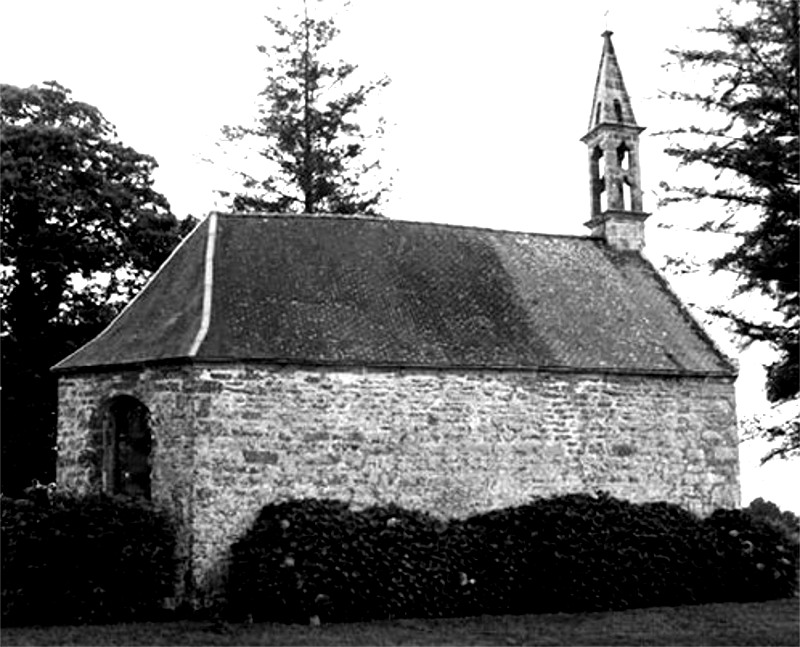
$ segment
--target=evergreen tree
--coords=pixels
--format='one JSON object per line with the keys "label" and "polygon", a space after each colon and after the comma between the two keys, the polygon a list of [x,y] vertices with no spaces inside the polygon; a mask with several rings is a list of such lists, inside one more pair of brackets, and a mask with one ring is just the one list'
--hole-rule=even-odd
{"label": "evergreen tree", "polygon": [[[254,126],[225,126],[222,131],[228,141],[252,143],[267,163],[259,178],[240,171],[244,191],[233,196],[232,205],[235,210],[293,213],[377,214],[384,189],[366,186],[380,168],[380,161],[367,159],[366,141],[369,137],[354,119],[371,93],[389,83],[388,78],[347,89],[352,83],[356,66],[340,61],[334,65],[326,60],[326,50],[340,33],[332,20],[310,17],[305,1],[303,17],[295,16],[293,25],[272,17],[266,17],[275,35],[275,45],[257,47],[269,60],[266,71],[269,81],[260,95],[259,115]],[[380,124],[374,134],[380,134]]]}
{"label": "evergreen tree", "polygon": [[[691,102],[720,117],[717,126],[696,125],[668,132],[673,142],[665,151],[685,165],[703,165],[714,170],[717,183],[700,186],[663,186],[668,192],[665,202],[689,200],[713,200],[726,204],[731,215],[721,222],[703,222],[701,230],[736,231],[738,214],[756,212],[757,222],[740,231],[737,247],[714,261],[713,270],[732,270],[741,276],[739,292],[760,292],[773,299],[775,315],[758,319],[720,308],[714,311],[732,322],[736,331],[747,341],[767,341],[778,353],[778,360],[768,366],[766,392],[772,403],[796,397],[800,386],[798,331],[800,323],[799,279],[800,228],[798,124],[800,120],[798,63],[799,51],[798,0],[735,0],[727,11],[720,11],[717,26],[699,30],[717,39],[719,46],[706,49],[681,49],[669,51],[680,66],[710,69],[714,75],[711,87],[703,91],[675,91],[669,98]],[[781,441],[780,449],[770,455],[790,455],[800,451],[800,436],[797,424],[764,430],[767,436]]]}

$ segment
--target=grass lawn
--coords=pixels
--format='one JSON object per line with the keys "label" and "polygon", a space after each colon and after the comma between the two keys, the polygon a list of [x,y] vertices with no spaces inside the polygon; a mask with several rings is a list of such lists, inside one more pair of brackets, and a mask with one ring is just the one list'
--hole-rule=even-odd
{"label": "grass lawn", "polygon": [[287,625],[265,623],[224,625],[195,621],[109,625],[3,628],[0,639],[3,645],[738,645],[800,645],[800,608],[796,599],[760,603],[718,604],[677,607],[663,607],[616,612],[511,616],[483,616],[457,619],[403,620],[317,626]]}

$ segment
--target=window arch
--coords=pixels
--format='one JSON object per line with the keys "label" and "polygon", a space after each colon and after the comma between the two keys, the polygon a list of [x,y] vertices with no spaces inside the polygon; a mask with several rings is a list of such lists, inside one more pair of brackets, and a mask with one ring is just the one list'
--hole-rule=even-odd
{"label": "window arch", "polygon": [[623,140],[617,148],[617,157],[618,163],[621,169],[625,170],[629,170],[630,166],[630,158],[631,160],[630,150],[625,142]]}
{"label": "window arch", "polygon": [[592,150],[591,163],[592,189],[592,206],[593,214],[598,214],[607,210],[608,206],[608,198],[606,190],[605,170],[605,155],[603,150],[598,145]]}
{"label": "window arch", "polygon": [[605,155],[603,150],[597,145],[592,152],[592,160],[596,167],[596,177],[600,179],[604,178],[605,174]]}
{"label": "window arch", "polygon": [[628,178],[626,176],[621,183],[620,186],[622,200],[623,210],[628,211],[633,210],[633,194],[632,187]]}
{"label": "window arch", "polygon": [[149,412],[146,406],[136,398],[126,395],[113,397],[106,405],[103,418],[103,468],[102,472],[104,490],[111,494],[123,494],[135,497],[151,499],[151,456],[152,440],[149,422]]}
{"label": "window arch", "polygon": [[622,107],[621,103],[618,98],[613,100],[613,105],[616,121],[620,123],[624,121]]}

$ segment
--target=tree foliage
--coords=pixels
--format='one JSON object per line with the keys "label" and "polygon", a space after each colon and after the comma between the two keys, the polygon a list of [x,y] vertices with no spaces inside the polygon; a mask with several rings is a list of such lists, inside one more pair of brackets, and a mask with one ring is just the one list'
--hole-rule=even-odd
{"label": "tree foliage", "polygon": [[771,501],[766,501],[761,496],[749,502],[751,503],[744,510],[753,518],[764,522],[783,533],[789,540],[796,544],[800,538],[800,519],[795,513],[790,510],[786,510],[782,511],[776,504]]}
{"label": "tree foliage", "polygon": [[[714,312],[732,321],[735,330],[747,341],[767,341],[778,353],[778,359],[768,367],[766,391],[771,403],[797,396],[800,385],[798,330],[800,323],[799,283],[800,279],[800,218],[798,124],[800,120],[798,60],[799,9],[797,0],[735,0],[728,11],[720,11],[718,25],[700,30],[718,40],[718,48],[670,50],[679,65],[713,71],[712,86],[704,91],[678,91],[670,94],[670,98],[697,104],[720,119],[714,126],[696,125],[668,132],[673,142],[665,151],[685,165],[700,165],[715,171],[715,184],[698,186],[668,186],[667,202],[687,200],[714,200],[725,204],[732,215],[721,222],[705,222],[700,229],[736,232],[736,213],[757,213],[757,223],[742,229],[736,247],[713,262],[714,270],[732,270],[741,276],[739,292],[760,292],[771,298],[775,312],[759,320],[720,308]],[[798,436],[775,430],[783,440],[794,438],[785,448],[790,451]]]}
{"label": "tree foliage", "polygon": [[157,164],[154,159],[118,142],[114,129],[97,108],[72,99],[71,92],[54,81],[26,88],[0,84],[2,153],[0,207],[2,265],[3,453],[3,491],[18,489],[35,477],[50,480],[53,474],[56,400],[55,383],[48,368],[95,335],[161,262],[193,223],[191,218],[179,222],[170,211],[167,200],[152,188],[151,175]]}
{"label": "tree foliage", "polygon": [[273,31],[275,44],[257,49],[269,59],[265,72],[269,80],[261,94],[258,117],[254,126],[225,126],[222,132],[229,142],[241,141],[252,144],[267,164],[259,177],[240,171],[245,190],[233,196],[234,210],[296,213],[377,214],[384,188],[367,188],[368,181],[380,170],[380,161],[369,159],[366,145],[370,138],[380,134],[382,125],[369,135],[363,131],[355,117],[373,92],[389,84],[388,78],[352,87],[356,66],[340,61],[335,64],[327,61],[328,49],[340,33],[333,20],[310,17],[304,2],[304,16],[295,16],[290,24],[273,17],[266,17]]}

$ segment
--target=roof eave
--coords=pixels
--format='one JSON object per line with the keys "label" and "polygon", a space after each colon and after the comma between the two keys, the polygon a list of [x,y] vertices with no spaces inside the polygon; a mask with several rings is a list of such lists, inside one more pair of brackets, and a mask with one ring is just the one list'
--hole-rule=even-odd
{"label": "roof eave", "polygon": [[695,370],[584,366],[504,364],[471,364],[433,363],[427,364],[384,361],[360,362],[335,360],[292,358],[210,357],[175,357],[78,367],[52,368],[53,372],[63,376],[84,373],[138,370],[174,365],[178,366],[210,364],[214,365],[229,364],[260,364],[278,366],[294,366],[306,368],[326,368],[391,370],[470,371],[517,372],[596,375],[679,378],[725,378],[733,380],[738,376],[738,370],[733,367],[728,370]]}
{"label": "roof eave", "polygon": [[648,127],[615,122],[602,121],[594,126],[579,140],[584,143],[593,138],[594,134],[600,129],[607,130],[617,130],[623,132],[629,132],[638,134],[646,130]]}

